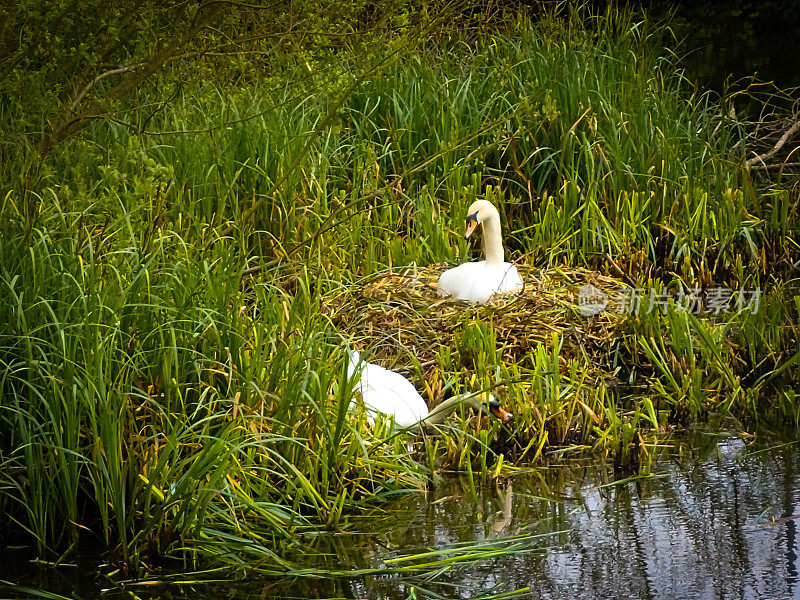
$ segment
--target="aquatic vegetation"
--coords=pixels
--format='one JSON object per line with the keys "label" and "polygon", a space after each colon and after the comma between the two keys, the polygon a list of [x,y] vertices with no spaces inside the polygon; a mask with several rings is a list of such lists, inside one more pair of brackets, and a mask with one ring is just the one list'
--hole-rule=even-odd
{"label": "aquatic vegetation", "polygon": [[[536,23],[517,15],[480,34],[458,30],[410,45],[402,61],[377,53],[356,77],[349,55],[334,63],[306,62],[248,80],[194,81],[167,103],[158,85],[181,82],[181,65],[172,64],[106,121],[51,149],[40,166],[9,149],[9,163],[21,173],[3,189],[0,220],[0,444],[0,537],[33,540],[41,553],[66,554],[90,531],[120,564],[147,569],[164,560],[281,570],[301,531],[338,527],[363,507],[425,486],[438,472],[459,470],[469,479],[508,476],[519,465],[587,451],[614,457],[620,471],[647,471],[658,433],[723,410],[738,416],[745,427],[768,418],[800,423],[797,394],[800,291],[788,277],[798,259],[797,188],[789,184],[763,188],[745,165],[741,131],[708,97],[695,94],[661,45],[669,29],[613,10],[601,16],[544,14]],[[467,410],[409,452],[404,438],[347,413],[353,396],[343,337],[387,367],[404,371],[433,406],[447,389],[495,392],[516,416],[513,424],[478,422]],[[473,308],[434,296],[437,275],[472,255],[456,215],[477,199],[490,200],[513,226],[504,237],[526,285],[520,293]],[[586,317],[576,307],[580,286],[591,284],[612,297],[622,285],[658,292],[661,304]],[[708,311],[708,289],[760,290],[758,310]],[[662,295],[692,288],[703,290],[697,316]],[[324,66],[325,80],[292,77],[294,67],[315,73]]]}

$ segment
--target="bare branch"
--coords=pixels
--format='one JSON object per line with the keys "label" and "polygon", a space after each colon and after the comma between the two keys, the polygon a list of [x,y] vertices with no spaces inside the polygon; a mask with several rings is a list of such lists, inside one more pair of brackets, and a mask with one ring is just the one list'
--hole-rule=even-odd
{"label": "bare branch", "polygon": [[107,77],[113,75],[128,72],[144,66],[145,63],[138,63],[136,64],[118,68],[107,71],[98,75],[88,84],[82,90],[71,104],[68,112],[73,112],[77,106],[85,96],[98,82]]}
{"label": "bare branch", "polygon": [[766,169],[764,170],[772,169],[776,169],[788,167],[795,167],[800,166],[800,162],[782,162],[784,163],[766,164],[767,163],[762,164],[752,165],[752,169]]}
{"label": "bare branch", "polygon": [[800,128],[800,119],[798,119],[782,136],[771,150],[765,153],[761,154],[749,159],[745,162],[745,166],[751,167],[758,164],[766,165],[766,161],[776,154],[786,143]]}

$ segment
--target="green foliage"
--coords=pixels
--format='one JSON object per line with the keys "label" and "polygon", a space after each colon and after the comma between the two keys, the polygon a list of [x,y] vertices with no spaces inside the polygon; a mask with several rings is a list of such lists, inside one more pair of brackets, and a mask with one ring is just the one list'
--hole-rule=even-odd
{"label": "green foliage", "polygon": [[[536,23],[514,15],[480,35],[461,26],[435,30],[423,7],[374,7],[357,1],[336,12],[326,3],[304,23],[355,34],[334,54],[332,39],[293,37],[281,29],[305,5],[292,3],[271,22],[254,8],[212,12],[208,4],[154,5],[132,22],[121,7],[88,2],[78,28],[57,19],[69,5],[25,3],[2,26],[2,43],[12,61],[2,63],[3,188],[0,220],[0,414],[0,506],[9,534],[34,538],[41,552],[68,549],[88,527],[129,564],[189,556],[233,565],[251,559],[282,568],[282,555],[304,528],[337,526],[366,504],[421,486],[434,470],[457,468],[474,476],[503,473],[508,462],[588,449],[615,455],[621,468],[647,468],[654,431],[720,409],[753,419],[770,407],[796,425],[800,403],[786,382],[797,381],[797,286],[777,281],[798,260],[796,188],[761,190],[742,163],[744,139],[707,98],[696,96],[661,47],[667,30],[613,9],[602,15],[545,13]],[[353,384],[345,379],[342,336],[323,311],[365,278],[401,265],[463,261],[471,252],[459,229],[467,204],[484,196],[500,206],[511,257],[530,266],[580,264],[648,285],[769,287],[761,311],[704,321],[674,308],[622,321],[598,361],[557,336],[508,363],[492,312],[465,311],[453,347],[441,347],[432,368],[448,386],[498,389],[518,417],[511,428],[481,429],[465,411],[460,425],[425,440],[425,457],[408,453],[405,436],[384,437],[349,411]],[[87,84],[116,64],[146,59],[152,80],[134,71],[107,77],[80,96]],[[255,30],[249,42],[237,36],[233,57],[204,53],[203,43],[225,52],[225,33],[248,22]],[[23,112],[23,73],[42,94]],[[17,47],[9,32],[28,17]],[[505,452],[490,443],[511,432]],[[52,29],[51,47],[34,33]],[[366,12],[374,16],[373,27],[358,25]],[[171,60],[183,48],[193,56]]]}
{"label": "green foliage", "polygon": [[[35,233],[27,252],[19,252],[18,240],[4,239],[0,314],[7,324],[0,347],[2,398],[0,418],[9,435],[3,440],[1,469],[4,513],[24,526],[42,549],[55,547],[62,535],[75,542],[80,528],[89,525],[109,544],[118,546],[121,561],[138,563],[145,548],[151,560],[194,538],[212,549],[214,536],[243,536],[275,548],[290,540],[289,533],[309,519],[334,526],[351,502],[419,484],[417,466],[388,447],[371,453],[345,413],[351,394],[341,378],[342,351],[318,316],[318,299],[310,298],[306,279],[293,297],[266,283],[244,292],[239,287],[240,270],[233,268],[237,254],[220,238],[212,262],[174,231],[141,232],[128,212],[104,225],[102,234],[92,236],[79,221],[85,213],[55,212]],[[76,236],[84,236],[85,247],[78,249]]]}

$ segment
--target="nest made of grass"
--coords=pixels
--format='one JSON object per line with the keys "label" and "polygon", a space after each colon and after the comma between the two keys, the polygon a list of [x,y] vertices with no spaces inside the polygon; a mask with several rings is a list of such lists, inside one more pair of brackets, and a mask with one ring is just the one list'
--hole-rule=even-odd
{"label": "nest made of grass", "polygon": [[521,291],[494,295],[486,305],[480,305],[438,296],[437,289],[438,276],[449,266],[437,265],[422,267],[411,265],[401,270],[377,274],[351,287],[328,303],[325,309],[338,329],[349,338],[353,346],[368,353],[368,360],[407,374],[413,373],[411,354],[423,369],[438,363],[441,346],[457,347],[457,339],[468,325],[475,322],[490,323],[495,334],[498,359],[523,365],[531,360],[531,354],[541,343],[551,347],[554,333],[562,340],[561,359],[579,355],[589,359],[607,353],[612,331],[620,321],[619,315],[605,311],[590,317],[581,314],[577,306],[579,289],[587,283],[611,295],[622,286],[619,280],[587,270],[575,269],[517,267],[525,284]]}

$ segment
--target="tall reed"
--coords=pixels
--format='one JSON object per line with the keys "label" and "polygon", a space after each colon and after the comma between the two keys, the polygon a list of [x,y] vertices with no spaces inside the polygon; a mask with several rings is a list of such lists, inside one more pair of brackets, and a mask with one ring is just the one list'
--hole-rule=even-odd
{"label": "tall reed", "polygon": [[[195,82],[165,104],[158,84],[141,89],[137,100],[47,156],[35,187],[25,189],[25,177],[9,180],[0,205],[0,405],[0,499],[5,535],[31,538],[42,552],[64,552],[86,535],[97,537],[128,564],[152,564],[164,556],[229,562],[263,560],[281,567],[282,552],[303,528],[335,526],[368,503],[421,487],[436,468],[500,474],[509,462],[592,448],[646,467],[651,436],[669,421],[686,422],[717,408],[752,416],[771,406],[796,425],[799,402],[787,384],[797,378],[797,286],[769,267],[775,256],[785,273],[797,259],[797,189],[779,187],[764,193],[743,163],[743,141],[722,106],[692,89],[664,49],[670,30],[613,8],[602,14],[543,15],[535,24],[522,15],[481,36],[453,30],[354,85],[350,62],[294,61],[255,82]],[[496,202],[503,215],[511,258],[532,267],[572,265],[599,269],[641,286],[768,287],[760,312],[704,320],[671,309],[625,320],[591,357],[586,343],[557,338],[528,349],[518,362],[504,361],[491,313],[465,312],[453,347],[441,348],[436,365],[414,365],[419,379],[436,377],[454,387],[500,388],[518,416],[510,435],[496,423],[487,434],[464,412],[460,425],[424,442],[428,455],[410,455],[403,436],[385,439],[349,412],[354,384],[345,377],[344,331],[337,331],[323,310],[367,277],[403,265],[463,261],[471,252],[459,229],[466,206],[480,196]],[[30,153],[18,152],[5,171],[32,169]],[[157,83],[180,82],[181,65],[173,62]],[[325,78],[295,77],[294,68],[325,72]]]}

